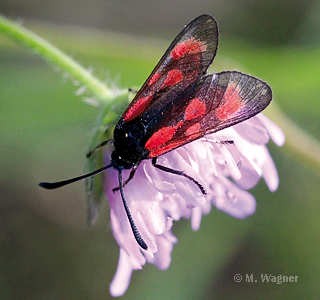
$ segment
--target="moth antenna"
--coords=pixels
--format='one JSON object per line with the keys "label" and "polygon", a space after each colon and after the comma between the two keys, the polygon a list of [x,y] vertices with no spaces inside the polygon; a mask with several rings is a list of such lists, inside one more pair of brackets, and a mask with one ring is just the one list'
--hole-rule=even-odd
{"label": "moth antenna", "polygon": [[140,246],[142,248],[147,251],[148,247],[142,238],[137,228],[133,219],[126,201],[125,198],[123,190],[122,173],[120,169],[119,172],[119,184],[120,192],[124,207],[130,224],[132,231],[137,242]]}
{"label": "moth antenna", "polygon": [[110,165],[105,166],[102,168],[94,171],[90,173],[86,174],[80,176],[65,180],[56,182],[50,182],[52,183],[46,182],[41,182],[40,181],[39,186],[46,189],[56,189],[83,179],[96,175],[102,172],[111,167],[112,167],[111,163]]}
{"label": "moth antenna", "polygon": [[106,145],[114,142],[113,138],[102,142],[87,153],[86,156],[88,158],[95,152]]}

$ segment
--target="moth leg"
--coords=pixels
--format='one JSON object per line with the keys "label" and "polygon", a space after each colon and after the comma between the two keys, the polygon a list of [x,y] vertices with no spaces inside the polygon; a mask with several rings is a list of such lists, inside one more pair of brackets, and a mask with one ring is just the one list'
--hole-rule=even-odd
{"label": "moth leg", "polygon": [[209,138],[205,138],[204,140],[210,142],[218,144],[229,145],[235,145],[235,142],[232,140],[228,140],[220,141],[213,139]]}
{"label": "moth leg", "polygon": [[[141,162],[139,162],[135,164],[131,170],[131,171],[127,180],[124,181],[123,186],[124,187],[128,182],[132,180],[140,163]],[[120,188],[119,186],[115,188],[114,187],[112,191],[115,192],[119,190]]]}
{"label": "moth leg", "polygon": [[235,142],[232,140],[227,140],[223,141],[218,141],[220,142],[216,141],[216,143],[217,143],[229,145],[235,145]]}
{"label": "moth leg", "polygon": [[113,143],[114,140],[112,139],[108,140],[102,142],[87,153],[86,156],[88,158],[95,152],[104,146],[110,143]]}
{"label": "moth leg", "polygon": [[193,182],[193,183],[197,185],[202,193],[202,194],[206,195],[207,193],[204,187],[198,182],[193,178],[190,176],[186,174],[182,171],[175,170],[167,167],[165,166],[160,165],[156,163],[157,159],[157,157],[154,157],[152,160],[152,162],[153,166],[163,171],[178,175],[182,176]]}

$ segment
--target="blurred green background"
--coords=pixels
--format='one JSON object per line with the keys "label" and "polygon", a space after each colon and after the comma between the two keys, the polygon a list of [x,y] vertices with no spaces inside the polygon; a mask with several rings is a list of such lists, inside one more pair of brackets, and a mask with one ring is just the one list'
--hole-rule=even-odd
{"label": "blurred green background", "polygon": [[[86,191],[82,182],[54,191],[41,190],[37,185],[41,180],[55,181],[79,175],[83,172],[91,130],[95,123],[96,109],[81,101],[91,94],[77,95],[80,85],[62,71],[43,61],[40,57],[0,34],[0,139],[1,145],[0,168],[0,299],[110,299],[109,286],[117,267],[118,247],[111,233],[107,202],[103,205],[99,222],[92,229],[86,226]],[[272,86],[275,100],[297,125],[320,140],[320,80],[320,1],[258,1],[250,0],[230,1],[115,1],[101,0],[35,1],[1,0],[0,13],[20,22],[65,51],[103,80],[112,81],[124,88],[140,86],[183,25],[202,13],[212,14],[220,25],[220,43],[217,57],[210,71],[235,69],[260,77]],[[319,299],[320,257],[320,200],[319,170],[309,168],[291,154],[286,146],[278,148],[271,141],[269,148],[278,169],[280,180],[279,189],[274,193],[270,193],[262,180],[251,192],[257,199],[257,209],[254,215],[244,220],[235,219],[213,208],[211,214],[204,217],[199,232],[192,232],[189,219],[174,224],[173,231],[179,240],[172,253],[172,262],[169,270],[161,271],[152,265],[146,265],[143,270],[134,272],[129,289],[122,299]],[[298,282],[281,284],[261,282],[261,274],[298,276]],[[257,282],[245,282],[245,274],[253,274]],[[234,274],[242,274],[243,282],[234,282]]]}

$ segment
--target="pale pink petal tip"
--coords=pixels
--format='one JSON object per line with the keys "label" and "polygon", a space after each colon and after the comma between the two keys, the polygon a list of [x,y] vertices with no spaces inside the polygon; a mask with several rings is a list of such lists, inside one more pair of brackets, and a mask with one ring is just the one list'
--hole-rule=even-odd
{"label": "pale pink petal tip", "polygon": [[[204,196],[197,185],[184,177],[157,169],[152,164],[150,160],[143,160],[138,168],[134,178],[124,188],[125,197],[137,228],[148,247],[147,251],[141,249],[134,238],[119,192],[112,193],[112,189],[118,186],[118,171],[114,169],[109,169],[105,172],[104,187],[110,203],[110,215],[112,229],[116,240],[120,248],[120,254],[118,268],[110,287],[110,293],[114,296],[122,296],[128,287],[133,270],[141,269],[146,262],[152,263],[162,270],[167,269],[170,265],[173,246],[178,240],[171,232],[173,221],[177,221],[181,218],[190,218],[192,230],[198,230],[201,223],[202,215],[210,213],[212,205],[218,209],[236,218],[244,218],[254,213],[256,208],[256,202],[253,196],[246,190],[255,186],[262,176],[269,189],[274,192],[280,184],[276,168],[266,146],[270,137],[279,146],[283,145],[285,139],[282,130],[265,116],[260,114],[251,119],[213,134],[209,134],[202,138],[178,148],[159,157],[157,163],[176,170],[181,170],[193,178],[205,188],[208,194]],[[111,152],[109,148],[105,153],[105,162],[109,165]],[[123,179],[129,177],[130,170],[123,170]]]}
{"label": "pale pink petal tip", "polygon": [[285,136],[283,132],[280,127],[273,122],[264,115],[261,113],[256,116],[263,125],[267,130],[270,136],[275,144],[280,147],[284,145],[285,141]]}
{"label": "pale pink petal tip", "polygon": [[122,248],[120,248],[120,252],[118,266],[116,273],[110,285],[110,294],[115,297],[118,297],[123,295],[126,291],[129,285],[133,268],[131,267],[130,258]]}
{"label": "pale pink petal tip", "polygon": [[224,211],[234,217],[239,218],[243,218],[247,217],[255,212],[256,206],[256,202],[254,197],[249,193],[239,188],[235,185],[227,180],[225,180],[225,185],[226,189],[223,192],[223,194],[218,194],[211,199],[212,204],[216,206],[220,210]]}

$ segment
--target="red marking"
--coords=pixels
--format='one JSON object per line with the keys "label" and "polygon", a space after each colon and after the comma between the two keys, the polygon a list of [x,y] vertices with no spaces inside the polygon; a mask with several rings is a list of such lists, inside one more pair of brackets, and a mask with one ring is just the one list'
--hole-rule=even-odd
{"label": "red marking", "polygon": [[171,56],[173,60],[177,60],[181,58],[184,54],[196,54],[200,52],[204,52],[205,51],[207,47],[203,42],[195,40],[193,37],[189,39],[176,45],[172,51],[171,54]]}
{"label": "red marking", "polygon": [[186,109],[185,114],[185,120],[191,120],[204,114],[205,114],[206,110],[206,107],[204,103],[199,100],[201,99],[198,98],[196,98],[192,100]]}
{"label": "red marking", "polygon": [[183,76],[181,71],[179,70],[172,70],[170,71],[169,71],[165,80],[162,86],[162,88],[164,88],[168,86],[173,86],[182,81],[183,80]]}
{"label": "red marking", "polygon": [[186,130],[186,134],[187,136],[192,135],[199,132],[200,128],[200,123],[195,123],[195,124],[191,126]]}
{"label": "red marking", "polygon": [[142,113],[146,108],[149,104],[153,97],[152,93],[148,95],[139,99],[135,104],[126,111],[123,117],[126,120],[124,121],[129,121],[133,119]]}
{"label": "red marking", "polygon": [[173,136],[178,128],[179,127],[183,125],[183,123],[181,120],[176,126],[170,127],[164,127],[155,132],[147,142],[146,141],[145,148],[150,151],[155,150],[161,146],[162,145],[171,140]]}
{"label": "red marking", "polygon": [[228,87],[225,93],[224,98],[226,101],[222,106],[218,107],[216,111],[216,115],[220,120],[224,120],[228,119],[241,109],[244,104],[240,102],[243,99],[239,96],[240,90],[238,86],[236,89],[234,84],[233,84],[229,86]]}
{"label": "red marking", "polygon": [[179,140],[181,141],[176,141],[165,146],[161,148],[153,150],[151,150],[149,154],[149,158],[152,158],[157,157],[171,150],[176,148],[185,143],[185,141]]}
{"label": "red marking", "polygon": [[[149,158],[157,157],[183,145],[190,141],[194,140],[200,135],[196,136],[194,134],[199,133],[200,125],[201,124],[197,123],[188,128],[186,132],[187,132],[188,135],[190,132],[190,136],[185,136],[185,138],[171,142],[168,144],[162,147],[161,146],[157,149],[151,149],[149,154]],[[180,126],[184,123],[183,122],[179,122],[179,126]]]}
{"label": "red marking", "polygon": [[153,85],[161,76],[161,73],[155,73],[151,78],[148,83],[149,86]]}

